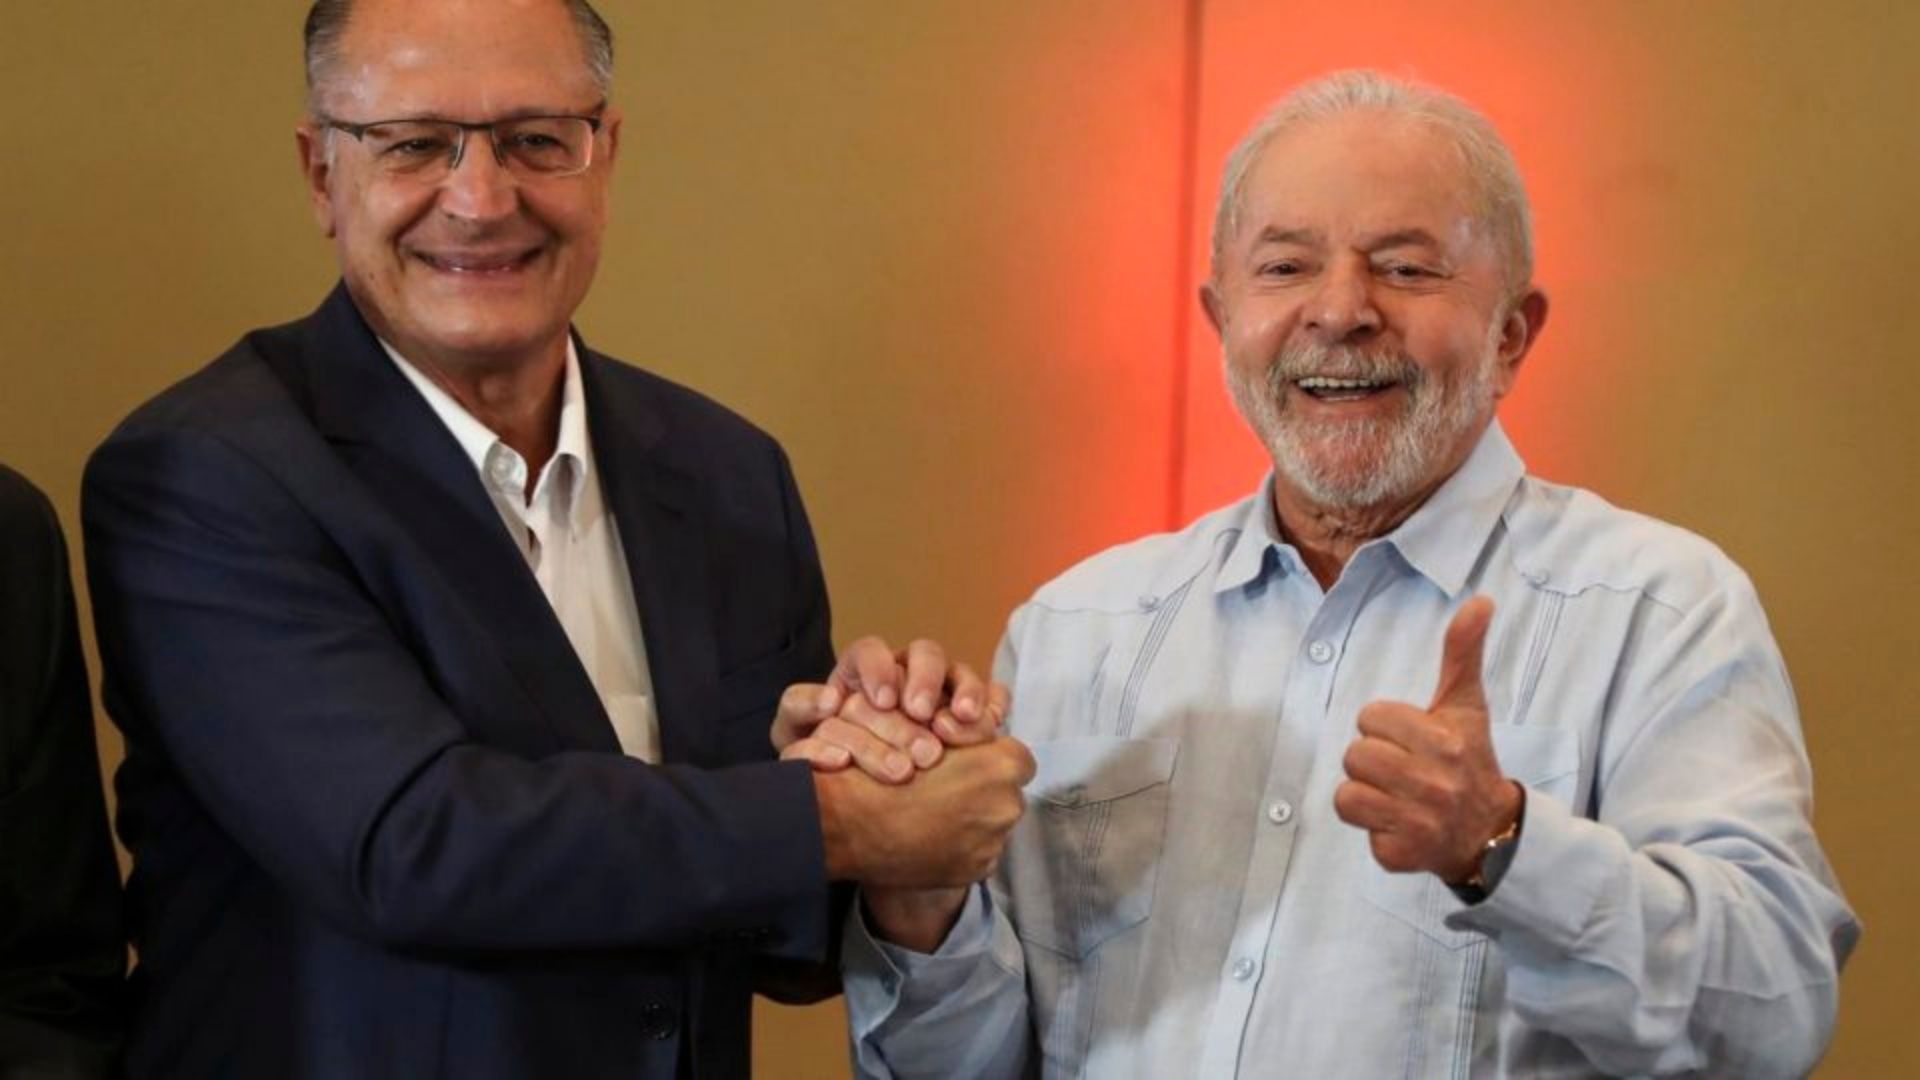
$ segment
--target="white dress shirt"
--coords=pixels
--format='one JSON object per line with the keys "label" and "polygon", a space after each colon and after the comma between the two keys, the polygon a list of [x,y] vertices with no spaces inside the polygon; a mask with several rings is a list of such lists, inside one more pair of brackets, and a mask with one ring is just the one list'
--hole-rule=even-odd
{"label": "white dress shirt", "polygon": [[640,618],[616,522],[604,500],[590,440],[578,356],[569,337],[556,450],[526,496],[527,461],[383,340],[385,351],[450,431],[473,463],[505,526],[526,560],[590,678],[625,754],[654,764],[660,761],[658,725]]}
{"label": "white dress shirt", "polygon": [[[1811,831],[1811,777],[1787,675],[1748,577],[1707,541],[1577,491],[1530,478],[1497,425],[1452,478],[1394,532],[1363,545],[1325,591],[1275,527],[1269,487],[1190,526],[1101,553],[1044,587],[1012,616],[996,673],[1013,687],[1012,732],[1030,743],[1040,768],[990,894],[977,889],[943,948],[926,957],[874,941],[854,916],[843,964],[861,1075],[1011,1077],[1026,1063],[1046,1077],[1581,1077],[1597,1075],[1801,1076],[1832,1034],[1839,970],[1859,931]],[[1503,770],[1529,787],[1522,836],[1506,873],[1484,902],[1467,906],[1432,874],[1389,874],[1370,855],[1367,834],[1338,820],[1331,804],[1359,710],[1371,700],[1429,701],[1449,619],[1474,593],[1496,601],[1484,664],[1494,743]]]}

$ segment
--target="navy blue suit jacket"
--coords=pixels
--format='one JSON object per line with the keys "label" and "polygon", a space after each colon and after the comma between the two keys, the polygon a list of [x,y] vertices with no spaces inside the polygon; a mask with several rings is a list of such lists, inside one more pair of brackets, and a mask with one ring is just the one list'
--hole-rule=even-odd
{"label": "navy blue suit jacket", "polygon": [[137,955],[132,1074],[258,1077],[566,1077],[745,1076],[751,990],[800,1001],[833,991],[828,942],[835,916],[808,769],[772,761],[767,727],[784,686],[822,677],[832,662],[827,601],[813,541],[784,454],[770,437],[698,394],[580,348],[595,461],[629,561],[656,692],[664,765],[624,757],[588,677],[459,445],[384,354],[343,288],[307,320],[250,334],[224,356],[134,413],[91,458],[84,481],[83,518],[108,709],[127,737],[118,827],[135,860],[129,895]]}

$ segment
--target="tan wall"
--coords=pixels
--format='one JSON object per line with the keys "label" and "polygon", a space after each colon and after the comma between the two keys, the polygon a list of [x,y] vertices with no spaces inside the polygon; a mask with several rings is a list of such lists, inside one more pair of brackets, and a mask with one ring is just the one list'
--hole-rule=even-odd
{"label": "tan wall", "polygon": [[[1011,604],[1070,559],[1249,485],[1256,463],[1220,404],[1210,345],[1185,315],[1203,206],[1182,207],[1183,175],[1209,199],[1218,155],[1259,102],[1307,72],[1361,62],[1424,74],[1482,100],[1513,138],[1539,204],[1543,278],[1557,307],[1509,417],[1523,451],[1545,472],[1697,529],[1721,542],[1756,577],[1797,680],[1819,783],[1821,835],[1870,930],[1847,979],[1840,1037],[1823,1075],[1873,1077],[1920,1071],[1911,839],[1920,726],[1907,716],[1920,693],[1920,577],[1903,556],[1918,538],[1920,363],[1903,318],[1920,226],[1920,139],[1908,114],[1920,94],[1920,9],[1886,4],[1493,4],[1368,6],[1209,1],[1190,68],[1178,0],[849,0],[831,5],[745,0],[727,5],[604,3],[623,44],[620,95],[630,114],[608,259],[581,322],[594,344],[720,396],[776,432],[790,448],[821,537],[842,633],[932,634],[984,659]],[[293,164],[299,3],[12,4],[0,25],[0,88],[10,136],[0,166],[0,455],[51,490],[71,528],[83,456],[128,409],[255,326],[304,314],[331,282],[330,258],[305,213]],[[768,1077],[836,1075],[845,1065],[837,1007],[763,1012],[761,1070]],[[1194,161],[1181,154],[1188,75],[1199,89]]]}

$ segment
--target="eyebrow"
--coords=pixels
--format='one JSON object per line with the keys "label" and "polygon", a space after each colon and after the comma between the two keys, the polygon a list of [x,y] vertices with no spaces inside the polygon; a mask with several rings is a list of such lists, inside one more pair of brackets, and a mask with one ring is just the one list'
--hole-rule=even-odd
{"label": "eyebrow", "polygon": [[[1444,247],[1433,234],[1419,227],[1409,227],[1366,238],[1361,247],[1369,252],[1416,245],[1437,249]],[[1306,228],[1284,228],[1267,225],[1255,239],[1255,247],[1273,244],[1295,244],[1313,246],[1322,242],[1318,231]]]}
{"label": "eyebrow", "polygon": [[1318,243],[1320,238],[1314,230],[1300,228],[1280,228],[1269,225],[1262,229],[1255,241],[1255,247],[1270,244],[1289,244],[1312,245]]}
{"label": "eyebrow", "polygon": [[1435,236],[1423,229],[1415,227],[1397,230],[1370,239],[1364,246],[1369,252],[1398,247],[1421,246],[1437,249],[1444,247]]}

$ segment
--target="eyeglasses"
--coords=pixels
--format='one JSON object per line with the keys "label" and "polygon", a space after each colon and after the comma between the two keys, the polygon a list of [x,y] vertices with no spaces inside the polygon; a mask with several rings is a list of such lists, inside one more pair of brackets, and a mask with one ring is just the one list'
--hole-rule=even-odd
{"label": "eyeglasses", "polygon": [[327,128],[349,134],[366,148],[376,169],[388,177],[423,183],[436,183],[446,178],[461,162],[470,132],[486,132],[497,163],[521,178],[555,178],[581,174],[592,164],[594,140],[602,122],[603,101],[586,115],[522,116],[481,123],[424,118],[384,120],[361,124],[320,117]]}

